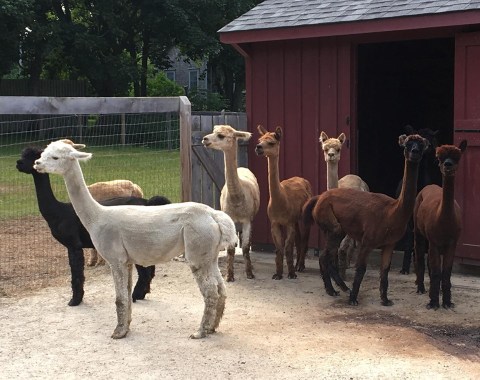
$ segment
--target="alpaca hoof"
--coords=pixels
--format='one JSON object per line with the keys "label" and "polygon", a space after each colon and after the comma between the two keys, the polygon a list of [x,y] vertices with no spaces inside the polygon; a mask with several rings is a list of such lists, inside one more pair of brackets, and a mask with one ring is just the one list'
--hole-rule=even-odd
{"label": "alpaca hoof", "polygon": [[204,330],[198,330],[198,331],[190,335],[190,338],[193,339],[200,339],[205,338],[207,334],[206,333]]}
{"label": "alpaca hoof", "polygon": [[383,305],[381,306],[392,306],[394,304],[393,301],[386,299],[387,300],[382,300],[381,304]]}
{"label": "alpaca hoof", "polygon": [[234,282],[235,280],[233,275],[230,276],[229,274],[227,277],[226,275],[226,281],[229,282]]}
{"label": "alpaca hoof", "polygon": [[146,296],[146,292],[136,291],[135,290],[132,294],[132,301],[135,302],[138,300],[144,300]]}
{"label": "alpaca hoof", "polygon": [[430,309],[437,310],[440,306],[438,302],[436,302],[432,301],[426,305],[426,308],[430,310]]}
{"label": "alpaca hoof", "polygon": [[443,302],[442,305],[443,308],[448,309],[453,309],[455,306],[455,304],[451,302]]}
{"label": "alpaca hoof", "polygon": [[339,292],[334,290],[335,289],[330,289],[332,290],[326,290],[327,294],[330,296],[339,296],[340,293]]}
{"label": "alpaca hoof", "polygon": [[277,274],[275,273],[272,277],[272,279],[276,280],[280,280],[284,277],[280,274]]}
{"label": "alpaca hoof", "polygon": [[69,301],[68,306],[78,306],[82,301],[81,297],[80,299],[73,298]]}
{"label": "alpaca hoof", "polygon": [[305,265],[303,264],[297,264],[296,267],[296,271],[300,272],[304,272],[305,270]]}
{"label": "alpaca hoof", "polygon": [[352,306],[358,306],[358,301],[355,299],[349,299],[349,300],[348,304]]}
{"label": "alpaca hoof", "polygon": [[125,338],[129,330],[128,328],[117,326],[114,331],[111,337],[111,338],[116,339],[120,339]]}
{"label": "alpaca hoof", "polygon": [[409,270],[407,269],[402,268],[399,273],[401,274],[405,274],[407,275],[409,274]]}
{"label": "alpaca hoof", "polygon": [[253,273],[247,273],[246,275],[247,279],[254,279],[255,277]]}
{"label": "alpaca hoof", "polygon": [[294,273],[289,273],[288,275],[288,279],[296,279],[297,277],[298,276]]}

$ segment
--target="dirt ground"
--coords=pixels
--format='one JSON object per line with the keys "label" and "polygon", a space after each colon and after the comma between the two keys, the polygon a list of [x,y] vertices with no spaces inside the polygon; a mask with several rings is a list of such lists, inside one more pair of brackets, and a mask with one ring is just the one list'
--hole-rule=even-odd
{"label": "dirt ground", "polygon": [[[413,275],[400,275],[395,264],[391,270],[389,295],[395,304],[389,308],[380,306],[375,251],[360,291],[358,307],[348,306],[346,293],[334,298],[326,296],[319,276],[317,258],[307,259],[307,271],[294,280],[271,280],[275,260],[272,254],[254,252],[252,256],[256,278],[248,281],[244,276],[242,255],[236,259],[236,281],[228,284],[227,308],[217,333],[202,340],[193,340],[188,337],[198,327],[203,309],[201,295],[185,262],[175,261],[157,266],[157,275],[147,299],[134,304],[131,331],[125,339],[113,341],[110,337],[116,323],[113,282],[108,267],[87,268],[85,301],[78,307],[67,307],[70,297],[69,276],[60,277],[60,286],[51,286],[33,293],[0,298],[0,378],[117,379],[264,379],[268,378],[353,379],[480,379],[480,276],[454,273],[452,296],[456,306],[453,310],[426,310],[427,295],[416,295]],[[225,268],[225,257],[220,260],[221,269]]]}

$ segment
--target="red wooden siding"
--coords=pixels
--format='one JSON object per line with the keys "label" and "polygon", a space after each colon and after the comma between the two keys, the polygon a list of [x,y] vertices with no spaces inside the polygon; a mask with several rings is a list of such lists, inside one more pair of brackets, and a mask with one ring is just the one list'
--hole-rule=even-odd
{"label": "red wooden siding", "polygon": [[[338,45],[334,39],[321,42],[310,40],[252,44],[251,54],[247,61],[247,89],[249,128],[254,134],[254,142],[259,138],[255,127],[260,123],[271,131],[279,124],[284,130],[279,167],[281,180],[295,176],[303,176],[312,183],[314,195],[324,191],[326,187],[326,168],[322,153],[319,148],[318,136],[323,129],[329,136],[337,137],[343,131],[350,138],[350,126],[345,123],[350,116],[350,104],[351,62],[349,45]],[[258,178],[261,191],[261,204],[260,211],[254,222],[253,241],[257,244],[271,244],[270,226],[266,212],[268,202],[267,163],[265,158],[254,155],[252,142],[249,166]],[[350,152],[346,146],[343,151],[339,171],[341,176],[350,172]],[[318,247],[318,233],[313,228],[311,244]]]}
{"label": "red wooden siding", "polygon": [[468,139],[467,151],[463,156],[456,185],[456,197],[463,211],[463,230],[456,256],[466,263],[480,259],[480,237],[478,223],[478,219],[480,208],[480,184],[478,180],[480,171],[480,43],[480,33],[459,34],[456,39],[455,58],[455,90],[454,111],[455,115],[454,132],[456,146],[462,139]]}

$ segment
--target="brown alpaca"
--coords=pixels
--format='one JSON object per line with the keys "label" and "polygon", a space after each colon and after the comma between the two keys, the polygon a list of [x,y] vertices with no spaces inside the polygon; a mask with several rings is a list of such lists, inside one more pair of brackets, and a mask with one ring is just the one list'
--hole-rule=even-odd
{"label": "brown alpaca", "polygon": [[[285,253],[288,270],[288,278],[292,279],[296,278],[295,267],[293,263],[293,247],[295,243],[297,251],[297,270],[303,271],[304,267],[299,266],[306,254],[309,230],[305,229],[301,217],[303,204],[312,196],[311,184],[306,179],[299,177],[293,177],[279,182],[279,160],[280,142],[282,135],[282,128],[278,126],[274,132],[269,132],[259,125],[258,130],[260,134],[259,141],[255,149],[256,155],[268,157],[268,178],[270,198],[267,208],[267,212],[271,225],[271,233],[276,249],[276,272],[272,278],[278,280],[283,278],[283,257]],[[286,237],[283,236],[282,228],[286,229]]]}
{"label": "brown alpaca", "polygon": [[367,192],[348,188],[333,189],[311,199],[304,207],[304,219],[306,223],[311,223],[313,218],[326,235],[326,248],[319,258],[320,268],[326,291],[330,295],[338,295],[331,283],[332,277],[343,291],[349,291],[348,287],[340,277],[335,262],[338,248],[343,238],[347,234],[359,243],[353,287],[349,299],[349,304],[358,305],[357,299],[361,283],[365,274],[368,256],[371,250],[375,248],[381,248],[382,256],[380,274],[380,293],[382,304],[388,307],[394,303],[387,298],[388,282],[388,274],[390,267],[392,254],[396,243],[403,234],[414,207],[419,163],[425,150],[428,146],[428,141],[419,135],[400,135],[398,144],[404,148],[405,164],[402,189],[398,199],[391,198],[383,194]]}
{"label": "brown alpaca", "polygon": [[[322,131],[319,138],[320,143],[324,154],[324,158],[327,165],[327,190],[335,188],[351,188],[369,192],[369,187],[359,176],[351,174],[346,175],[340,179],[338,173],[338,166],[340,159],[342,146],[346,139],[345,133],[341,133],[337,138],[329,138],[327,134]],[[356,242],[348,236],[346,236],[340,245],[338,252],[338,267],[341,278],[345,280],[346,276],[346,270],[354,254],[356,246]]]}
{"label": "brown alpaca", "polygon": [[444,145],[436,148],[436,155],[442,175],[442,187],[435,185],[428,185],[417,195],[414,211],[414,225],[417,293],[425,293],[424,279],[425,265],[425,255],[428,245],[428,262],[430,281],[429,297],[430,301],[427,305],[428,309],[439,309],[439,302],[440,282],[442,293],[442,307],[453,309],[454,305],[451,301],[451,275],[455,251],[462,227],[461,220],[461,210],[454,198],[454,190],[455,174],[462,154],[467,146],[467,141],[463,139],[458,148],[453,145]]}

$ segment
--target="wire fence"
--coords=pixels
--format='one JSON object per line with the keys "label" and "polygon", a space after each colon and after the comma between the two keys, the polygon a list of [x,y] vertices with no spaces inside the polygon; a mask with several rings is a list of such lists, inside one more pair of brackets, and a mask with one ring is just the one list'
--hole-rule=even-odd
{"label": "wire fence", "polygon": [[[174,202],[181,201],[180,118],[178,113],[166,112],[132,113],[92,113],[63,115],[51,114],[0,114],[0,296],[6,296],[54,284],[61,278],[65,281],[70,272],[66,249],[52,237],[47,223],[39,211],[42,190],[35,185],[33,175],[16,170],[17,161],[26,147],[45,147],[48,142],[67,137],[76,143],[86,144],[85,151],[93,153],[93,158],[81,167],[87,184],[118,179],[127,179],[141,186],[145,198],[162,194]],[[64,202],[69,202],[63,180],[60,176],[50,175],[50,185],[57,200]]]}

